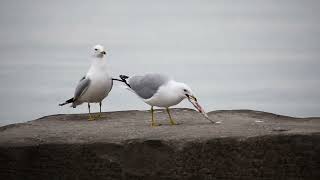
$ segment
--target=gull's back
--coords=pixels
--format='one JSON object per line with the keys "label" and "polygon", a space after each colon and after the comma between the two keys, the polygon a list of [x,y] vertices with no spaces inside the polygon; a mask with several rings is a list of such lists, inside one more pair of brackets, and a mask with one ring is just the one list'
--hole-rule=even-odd
{"label": "gull's back", "polygon": [[170,78],[162,74],[154,73],[148,73],[148,74],[141,76],[134,76],[130,77],[128,82],[132,90],[139,96],[144,99],[148,99],[152,97],[158,90],[160,86],[165,85],[170,79]]}

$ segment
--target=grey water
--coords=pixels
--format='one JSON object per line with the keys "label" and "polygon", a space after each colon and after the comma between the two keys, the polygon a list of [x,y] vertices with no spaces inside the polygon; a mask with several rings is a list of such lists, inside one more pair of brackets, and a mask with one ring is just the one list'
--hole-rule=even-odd
{"label": "grey water", "polygon": [[[126,74],[130,75],[151,72],[161,72],[190,85],[204,107],[208,111],[226,109],[251,109],[298,117],[320,116],[320,35],[320,3],[316,0],[270,0],[266,1],[254,0],[219,0],[205,1],[189,0],[183,1],[177,0],[151,1],[147,0],[91,1],[54,1],[32,0],[28,1],[2,0],[0,6],[0,125],[23,122],[51,114],[72,113],[87,113],[87,106],[83,105],[76,109],[68,107],[59,107],[57,104],[71,97],[78,81],[86,72],[90,64],[91,47],[99,43],[107,48],[107,59],[112,75]],[[113,89],[103,103],[103,111],[145,110],[150,108],[133,94],[116,83]],[[184,102],[175,107],[193,108],[191,104]],[[91,110],[98,111],[98,105],[93,105]]]}

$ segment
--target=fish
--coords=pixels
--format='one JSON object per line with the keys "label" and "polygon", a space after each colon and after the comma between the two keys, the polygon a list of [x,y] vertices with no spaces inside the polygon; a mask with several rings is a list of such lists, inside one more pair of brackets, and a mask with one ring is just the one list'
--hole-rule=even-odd
{"label": "fish", "polygon": [[204,109],[199,103],[196,98],[188,98],[189,101],[198,111],[200,113],[208,120],[212,123],[216,123],[216,122],[210,119],[208,115]]}

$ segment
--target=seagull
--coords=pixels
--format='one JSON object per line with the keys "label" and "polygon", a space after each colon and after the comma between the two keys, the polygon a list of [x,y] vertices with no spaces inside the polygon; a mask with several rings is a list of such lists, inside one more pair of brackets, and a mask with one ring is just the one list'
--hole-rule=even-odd
{"label": "seagull", "polygon": [[100,117],[101,113],[102,100],[108,95],[112,88],[113,82],[112,77],[108,74],[108,70],[107,63],[105,59],[106,52],[103,46],[99,45],[95,45],[93,49],[93,58],[92,63],[87,73],[79,82],[75,90],[73,97],[67,100],[63,103],[58,105],[61,106],[71,103],[71,107],[75,108],[83,103],[88,103],[89,116],[89,120],[95,120],[95,117],[91,116],[90,107],[90,103],[99,103],[100,109],[100,113],[98,117]]}
{"label": "seagull", "polygon": [[129,77],[125,75],[119,75],[120,79],[114,79],[123,82],[127,85],[128,89],[132,91],[146,103],[151,106],[151,115],[152,119],[151,126],[159,126],[155,121],[154,114],[154,106],[158,107],[162,107],[166,108],[169,118],[171,126],[177,124],[172,118],[170,112],[169,107],[176,105],[186,98],[193,104],[193,106],[209,120],[213,123],[215,123],[214,121],[210,120],[204,110],[199,104],[190,87],[184,83],[178,82],[170,78],[165,75],[156,73],[149,73],[142,76],[137,75],[135,76]]}

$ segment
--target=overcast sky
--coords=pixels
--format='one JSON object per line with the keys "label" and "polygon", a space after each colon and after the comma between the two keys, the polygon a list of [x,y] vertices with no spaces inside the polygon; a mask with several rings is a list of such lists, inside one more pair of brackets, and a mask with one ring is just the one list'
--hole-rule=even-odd
{"label": "overcast sky", "polygon": [[[60,113],[85,113],[87,108],[81,107],[76,110],[68,108],[58,108],[57,104],[71,96],[78,79],[84,75],[90,63],[90,51],[92,46],[99,43],[108,49],[108,59],[113,75],[124,74],[141,74],[147,72],[162,72],[189,84],[198,95],[200,100],[209,111],[220,109],[254,109],[295,116],[320,116],[320,69],[320,35],[320,0],[270,0],[266,1],[254,0],[215,0],[199,1],[195,0],[159,1],[142,0],[132,1],[46,1],[42,0],[36,1],[1,0],[0,5],[0,83],[1,113],[0,118],[5,123],[19,122],[33,119],[45,115]],[[104,111],[135,109],[149,109],[137,97],[116,86],[105,103]],[[192,108],[186,102],[180,106]]]}

